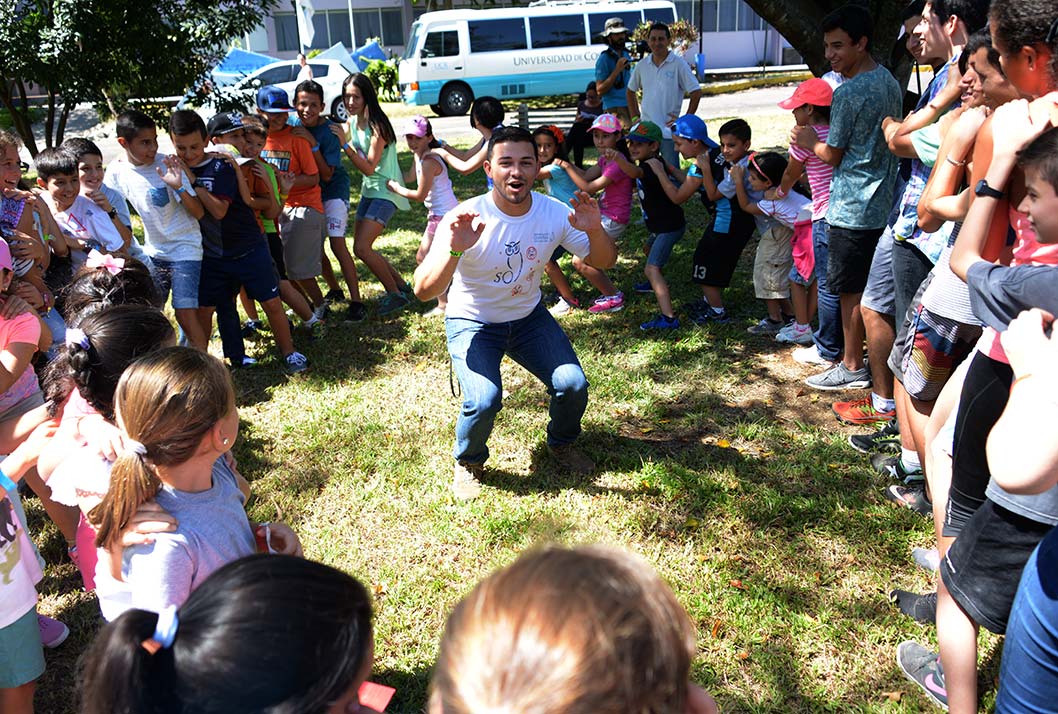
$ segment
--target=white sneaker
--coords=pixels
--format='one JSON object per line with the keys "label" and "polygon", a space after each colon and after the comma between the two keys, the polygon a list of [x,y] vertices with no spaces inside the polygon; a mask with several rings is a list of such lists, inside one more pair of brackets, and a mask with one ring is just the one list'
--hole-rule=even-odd
{"label": "white sneaker", "polygon": [[793,359],[798,363],[815,366],[831,367],[837,364],[820,356],[816,345],[814,345],[797,349],[792,352]]}
{"label": "white sneaker", "polygon": [[560,316],[568,314],[574,311],[577,306],[568,302],[563,298],[560,297],[558,302],[548,310],[554,316]]}

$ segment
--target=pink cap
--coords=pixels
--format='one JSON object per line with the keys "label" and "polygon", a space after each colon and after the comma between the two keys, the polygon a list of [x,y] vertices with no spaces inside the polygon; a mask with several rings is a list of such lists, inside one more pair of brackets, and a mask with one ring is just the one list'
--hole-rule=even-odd
{"label": "pink cap", "polygon": [[606,113],[598,116],[591,125],[589,131],[599,130],[605,133],[619,133],[623,130],[619,120],[614,114]]}
{"label": "pink cap", "polygon": [[791,97],[778,103],[778,106],[784,109],[791,110],[807,104],[815,106],[830,106],[832,102],[833,92],[831,85],[821,78],[813,78],[800,83]]}
{"label": "pink cap", "polygon": [[420,137],[424,137],[431,133],[428,120],[422,116],[415,116],[410,118],[404,123],[401,135],[405,136],[410,135]]}
{"label": "pink cap", "polygon": [[9,246],[6,240],[0,240],[0,268],[9,270],[13,270],[13,263]]}

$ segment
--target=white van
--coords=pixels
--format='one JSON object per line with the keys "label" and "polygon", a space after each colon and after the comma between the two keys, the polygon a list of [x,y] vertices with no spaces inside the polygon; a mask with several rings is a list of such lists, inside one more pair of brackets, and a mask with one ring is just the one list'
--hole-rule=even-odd
{"label": "white van", "polygon": [[631,32],[642,22],[662,22],[669,24],[676,20],[675,5],[669,0],[610,0],[603,2],[542,1],[528,6],[481,10],[450,10],[425,13],[413,24],[405,52],[399,64],[399,85],[405,104],[428,105],[439,115],[465,114],[476,96],[493,96],[502,100],[583,92],[588,83],[595,79],[594,68],[599,53],[605,49],[600,36],[607,18],[620,17]]}

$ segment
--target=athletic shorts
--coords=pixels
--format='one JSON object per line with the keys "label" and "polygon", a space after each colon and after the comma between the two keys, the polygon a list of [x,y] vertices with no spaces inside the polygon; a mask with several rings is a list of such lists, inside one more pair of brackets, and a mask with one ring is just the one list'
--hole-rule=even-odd
{"label": "athletic shorts", "polygon": [[692,280],[697,284],[720,288],[725,288],[729,286],[740,257],[753,233],[751,231],[741,235],[729,233],[717,233],[708,229],[698,243],[694,254],[692,268]]}
{"label": "athletic shorts", "polygon": [[248,296],[254,301],[262,302],[279,297],[278,278],[266,243],[262,241],[258,246],[246,254],[235,258],[204,258],[199,299],[201,306],[214,307],[231,299],[239,292],[240,287],[245,288]]}
{"label": "athletic shorts", "polygon": [[283,246],[282,241],[278,232],[265,233],[268,244],[269,252],[279,280],[287,280],[287,276],[283,254]]}
{"label": "athletic shorts", "polygon": [[1023,569],[1035,548],[1052,527],[1012,512],[986,498],[982,506],[975,512],[949,549],[940,566],[940,573],[945,585],[960,608],[976,623],[997,634],[1004,634]]}
{"label": "athletic shorts", "polygon": [[627,223],[620,223],[609,217],[603,216],[601,220],[602,228],[612,240],[619,240],[627,228]]}
{"label": "athletic shorts", "polygon": [[883,315],[894,316],[895,312],[895,288],[892,262],[893,240],[891,229],[887,227],[883,231],[879,239],[872,257],[867,280],[861,299],[861,306]]}
{"label": "athletic shorts", "polygon": [[[0,629],[0,688],[7,689],[18,687],[38,679],[45,672],[45,663],[36,609],[35,604],[29,611],[9,625]],[[34,557],[30,552],[22,557]]]}
{"label": "athletic shorts", "polygon": [[776,225],[766,231],[759,240],[754,258],[753,281],[755,296],[759,299],[786,299],[790,297],[789,274],[793,264],[791,239],[793,234],[793,229],[780,225]]}
{"label": "athletic shorts", "polygon": [[291,280],[303,280],[312,279],[322,274],[322,252],[326,228],[324,215],[312,207],[300,206],[284,208],[278,220],[283,249],[283,254],[286,272]]}
{"label": "athletic shorts", "polygon": [[346,235],[349,211],[349,205],[347,200],[339,199],[330,199],[324,202],[324,213],[326,220],[326,231],[328,237],[339,238],[344,238]]}
{"label": "athletic shorts", "polygon": [[902,382],[908,394],[919,401],[928,402],[935,401],[957,366],[971,353],[982,331],[980,325],[971,325],[937,315],[920,304],[911,319],[910,326],[902,351],[901,370],[903,377]]}
{"label": "athletic shorts", "polygon": [[829,291],[838,294],[854,294],[863,293],[867,284],[876,248],[884,229],[861,230],[849,229],[831,225],[829,232],[829,249],[827,270]]}

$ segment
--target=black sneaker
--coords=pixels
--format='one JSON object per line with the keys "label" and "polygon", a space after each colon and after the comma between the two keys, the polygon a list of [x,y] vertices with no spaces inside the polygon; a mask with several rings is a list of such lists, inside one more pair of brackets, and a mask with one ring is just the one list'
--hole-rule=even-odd
{"label": "black sneaker", "polygon": [[901,670],[909,680],[917,684],[934,704],[946,711],[948,710],[946,686],[939,656],[913,641],[905,641],[898,646],[896,659]]}
{"label": "black sneaker", "polygon": [[891,485],[885,491],[885,495],[888,500],[922,515],[931,518],[933,514],[931,501],[926,497],[924,484],[916,484],[911,486]]}
{"label": "black sneaker", "polygon": [[324,302],[328,304],[336,302],[344,301],[345,297],[343,291],[340,289],[336,288],[328,291],[324,297]]}
{"label": "black sneaker", "polygon": [[902,465],[902,461],[900,455],[889,455],[882,453],[876,453],[871,456],[871,464],[873,469],[880,474],[894,479],[908,485],[924,483],[924,472],[920,469],[909,471]]}
{"label": "black sneaker", "polygon": [[247,339],[256,336],[263,326],[261,322],[257,320],[248,320],[244,324],[241,331],[242,337]]}
{"label": "black sneaker", "polygon": [[366,308],[362,302],[351,301],[345,314],[344,321],[350,323],[363,321],[366,316]]}
{"label": "black sneaker", "polygon": [[699,325],[703,325],[711,323],[722,324],[730,323],[730,318],[724,308],[715,308],[708,305],[704,311],[692,317],[692,321]]}
{"label": "black sneaker", "polygon": [[853,435],[848,438],[849,444],[859,452],[867,454],[877,452],[898,452],[900,448],[899,427],[896,419],[892,418],[881,428],[871,434]]}
{"label": "black sneaker", "polygon": [[683,311],[692,318],[699,316],[711,310],[711,306],[703,299],[697,299],[683,305]]}
{"label": "black sneaker", "polygon": [[897,589],[889,593],[890,601],[897,605],[902,613],[923,624],[932,624],[936,622],[937,599],[937,592],[922,594]]}

